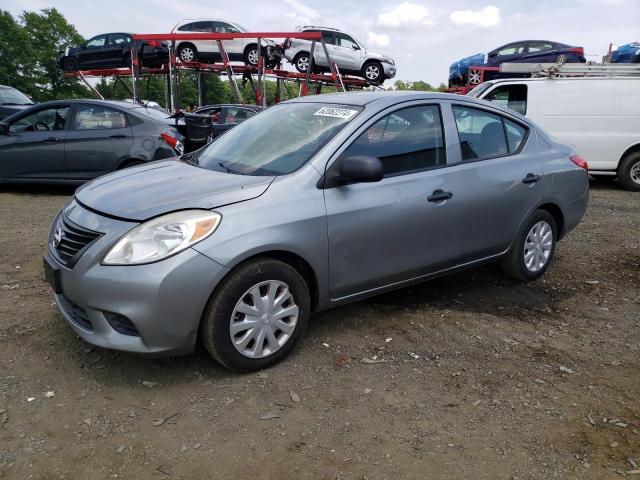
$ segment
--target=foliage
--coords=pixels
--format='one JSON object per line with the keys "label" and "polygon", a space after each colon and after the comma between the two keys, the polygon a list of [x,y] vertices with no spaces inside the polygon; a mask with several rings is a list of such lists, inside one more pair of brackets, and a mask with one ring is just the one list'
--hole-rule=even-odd
{"label": "foliage", "polygon": [[444,91],[447,87],[443,82],[436,88],[427,82],[421,81],[416,81],[412,82],[408,81],[397,80],[394,85],[395,90],[423,91]]}
{"label": "foliage", "polygon": [[34,12],[24,12],[17,21],[8,12],[0,11],[0,84],[11,85],[31,96],[37,101],[59,98],[80,97],[89,95],[89,91],[74,78],[65,76],[56,63],[58,52],[68,47],[82,43],[84,39],[79,35],[74,26],[69,24],[58,10],[52,8]]}

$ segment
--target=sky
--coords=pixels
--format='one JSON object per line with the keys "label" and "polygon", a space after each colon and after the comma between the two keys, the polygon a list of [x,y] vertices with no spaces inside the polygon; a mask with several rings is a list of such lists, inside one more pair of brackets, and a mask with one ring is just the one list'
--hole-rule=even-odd
{"label": "sky", "polygon": [[56,7],[85,38],[113,31],[126,31],[138,33],[166,33],[180,20],[186,18],[219,18],[234,21],[253,31],[293,31],[297,26],[308,25],[331,26],[356,36],[368,49],[389,55],[395,60],[398,71],[396,79],[414,81],[423,80],[435,85],[447,80],[448,66],[456,60],[477,53],[485,53],[503,44],[518,40],[531,39],[551,40],[583,47],[588,60],[600,61],[611,43],[618,45],[640,40],[640,0],[424,0],[322,0],[163,0],[3,0],[1,8],[17,16],[23,11]]}

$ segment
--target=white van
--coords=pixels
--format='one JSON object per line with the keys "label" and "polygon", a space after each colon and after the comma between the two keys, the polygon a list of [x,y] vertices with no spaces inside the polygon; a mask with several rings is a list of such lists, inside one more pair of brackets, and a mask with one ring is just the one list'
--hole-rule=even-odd
{"label": "white van", "polygon": [[491,101],[530,117],[561,142],[572,144],[587,161],[591,175],[602,175],[617,176],[620,183],[629,190],[640,191],[640,78],[623,78],[583,77],[579,78],[543,78],[503,79],[483,83],[471,91],[469,95]]}

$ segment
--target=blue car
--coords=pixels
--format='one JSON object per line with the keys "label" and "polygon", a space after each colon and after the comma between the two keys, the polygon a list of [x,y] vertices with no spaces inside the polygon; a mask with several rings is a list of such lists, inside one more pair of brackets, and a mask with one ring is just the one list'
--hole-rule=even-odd
{"label": "blue car", "polygon": [[572,46],[556,42],[545,40],[526,40],[510,43],[499,47],[488,53],[487,58],[487,66],[492,66],[497,67],[506,62],[539,63],[552,63],[562,61],[569,63],[585,63],[584,51],[583,47]]}

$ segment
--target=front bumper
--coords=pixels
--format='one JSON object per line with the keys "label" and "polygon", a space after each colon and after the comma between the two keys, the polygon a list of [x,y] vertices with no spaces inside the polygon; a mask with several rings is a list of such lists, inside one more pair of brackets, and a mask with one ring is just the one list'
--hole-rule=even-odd
{"label": "front bumper", "polygon": [[396,74],[396,66],[392,64],[384,62],[382,64],[384,72],[385,77],[391,79],[389,78],[394,78]]}
{"label": "front bumper", "polygon": [[[55,295],[56,303],[61,314],[74,331],[87,342],[105,348],[151,355],[174,355],[190,353],[194,350],[199,325],[207,302],[215,286],[229,270],[191,248],[162,261],[146,265],[130,266],[107,266],[100,263],[103,257],[115,242],[137,223],[116,220],[96,215],[73,202],[64,209],[68,219],[80,226],[104,233],[82,255],[72,268],[65,267],[50,252],[46,259],[60,271],[61,292]],[[114,314],[118,317],[127,319],[134,327],[126,334],[113,322]]]}

